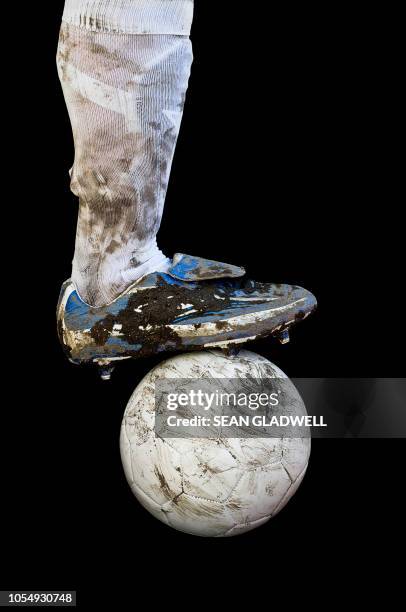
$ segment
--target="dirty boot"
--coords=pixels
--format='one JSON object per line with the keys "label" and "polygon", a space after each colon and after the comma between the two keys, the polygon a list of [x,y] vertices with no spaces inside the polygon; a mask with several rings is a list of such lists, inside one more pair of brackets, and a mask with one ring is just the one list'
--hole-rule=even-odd
{"label": "dirty boot", "polygon": [[95,363],[102,367],[102,377],[108,378],[110,365],[117,360],[144,357],[167,351],[186,351],[217,347],[231,351],[242,343],[270,335],[278,337],[282,343],[289,340],[289,328],[309,315],[316,308],[316,300],[310,292],[300,287],[281,284],[260,283],[246,279],[244,268],[182,254],[176,254],[167,272],[148,274],[133,284],[111,304],[103,307],[93,307],[86,304],[80,297],[73,282],[67,281],[62,288],[57,311],[59,337],[66,354],[73,363]]}

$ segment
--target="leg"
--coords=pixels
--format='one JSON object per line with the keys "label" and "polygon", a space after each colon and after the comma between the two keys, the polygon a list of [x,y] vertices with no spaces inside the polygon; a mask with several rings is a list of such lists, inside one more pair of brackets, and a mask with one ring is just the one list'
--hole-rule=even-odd
{"label": "leg", "polygon": [[194,0],[66,0],[58,53],[58,68],[72,124],[75,147],[75,158],[72,170],[72,189],[79,198],[79,214],[72,280],[63,284],[58,305],[58,334],[67,356],[74,363],[96,363],[103,367],[103,378],[108,379],[113,362],[171,351],[222,348],[233,352],[244,343],[261,337],[276,336],[286,343],[290,327],[310,314],[317,304],[314,296],[301,287],[260,283],[243,278],[245,271],[239,267],[177,252],[170,263],[155,245],[179,128],[192,58],[189,35]]}
{"label": "leg", "polygon": [[75,148],[75,157],[71,175],[71,189],[79,198],[79,210],[72,278],[83,300],[96,307],[112,301],[135,280],[147,273],[166,269],[168,262],[156,245],[156,235],[160,224],[171,166],[180,124],[192,57],[189,35],[194,0],[136,0],[104,1],[66,0],[58,50],[58,69],[72,126]]}

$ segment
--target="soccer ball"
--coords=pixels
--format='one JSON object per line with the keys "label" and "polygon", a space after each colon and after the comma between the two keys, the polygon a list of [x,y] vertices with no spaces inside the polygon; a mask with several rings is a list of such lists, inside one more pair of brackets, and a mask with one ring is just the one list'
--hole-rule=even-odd
{"label": "soccer ball", "polygon": [[[176,529],[193,535],[219,537],[238,535],[262,525],[281,510],[296,491],[306,471],[310,453],[310,438],[162,438],[155,434],[155,382],[159,379],[173,378],[176,389],[176,379],[226,378],[243,379],[246,387],[248,378],[283,378],[294,388],[283,372],[268,360],[254,353],[243,350],[235,357],[229,357],[218,351],[205,351],[179,355],[164,361],[149,372],[136,388],[126,408],[122,423],[120,438],[121,457],[126,477],[136,498],[157,519]],[[302,400],[299,412],[306,414]]]}

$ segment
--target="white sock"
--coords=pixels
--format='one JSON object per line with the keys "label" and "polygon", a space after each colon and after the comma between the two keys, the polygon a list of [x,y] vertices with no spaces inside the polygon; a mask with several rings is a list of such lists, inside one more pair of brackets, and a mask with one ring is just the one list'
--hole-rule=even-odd
{"label": "white sock", "polygon": [[72,126],[75,148],[75,157],[71,175],[71,189],[79,198],[79,209],[72,277],[81,296],[87,303],[97,306],[109,303],[139,277],[150,272],[168,269],[168,260],[157,248],[156,235],[160,224],[173,156],[180,125],[192,58],[191,44],[189,38],[193,9],[193,0],[66,0],[57,54],[58,70]]}

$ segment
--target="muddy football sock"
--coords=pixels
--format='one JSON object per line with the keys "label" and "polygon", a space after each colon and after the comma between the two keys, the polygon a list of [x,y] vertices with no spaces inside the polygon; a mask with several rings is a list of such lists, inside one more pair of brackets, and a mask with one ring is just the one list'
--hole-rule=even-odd
{"label": "muddy football sock", "polygon": [[71,190],[80,198],[72,278],[82,299],[94,306],[107,305],[133,282],[145,274],[166,269],[169,262],[157,247],[156,236],[160,224],[170,171],[179,129],[192,59],[191,44],[189,38],[193,9],[193,0],[66,0],[59,40],[57,58],[58,70],[73,131],[75,154],[71,175]]}

